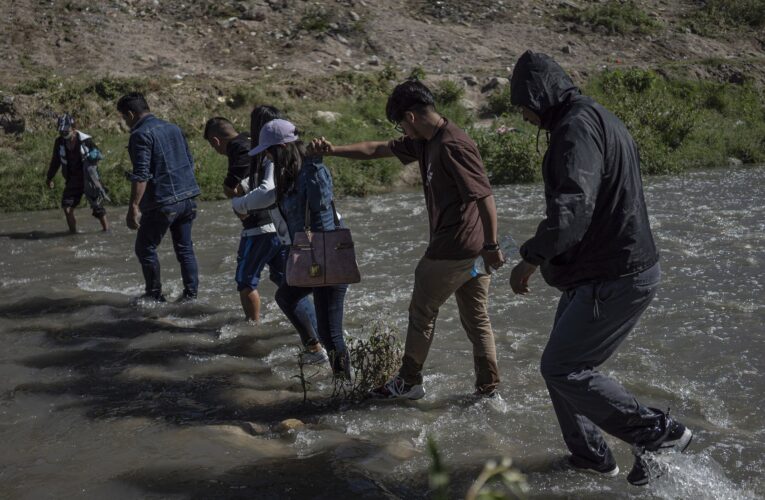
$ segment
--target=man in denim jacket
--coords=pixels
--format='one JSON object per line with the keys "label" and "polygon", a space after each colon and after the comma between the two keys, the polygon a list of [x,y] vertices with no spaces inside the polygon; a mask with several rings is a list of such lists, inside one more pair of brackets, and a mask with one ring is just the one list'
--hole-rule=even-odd
{"label": "man in denim jacket", "polygon": [[131,196],[126,221],[129,228],[138,230],[134,249],[141,265],[146,285],[144,299],[164,302],[160,277],[160,266],[156,250],[166,232],[170,229],[176,256],[181,266],[181,273],[184,286],[182,300],[191,300],[197,297],[198,279],[198,269],[191,236],[192,223],[196,216],[196,205],[194,198],[201,193],[194,176],[194,163],[186,140],[178,126],[164,121],[151,114],[145,99],[140,93],[132,93],[122,96],[116,107],[131,130],[128,149],[133,167]]}

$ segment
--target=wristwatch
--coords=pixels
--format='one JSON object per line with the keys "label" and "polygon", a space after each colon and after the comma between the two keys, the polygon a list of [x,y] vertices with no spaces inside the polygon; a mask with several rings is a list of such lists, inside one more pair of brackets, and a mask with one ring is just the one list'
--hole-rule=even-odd
{"label": "wristwatch", "polygon": [[499,244],[497,243],[485,243],[483,246],[483,250],[486,251],[495,251],[499,250]]}

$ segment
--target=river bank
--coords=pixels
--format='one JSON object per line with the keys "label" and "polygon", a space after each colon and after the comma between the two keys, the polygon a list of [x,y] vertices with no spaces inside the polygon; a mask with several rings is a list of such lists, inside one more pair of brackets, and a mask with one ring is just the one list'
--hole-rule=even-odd
{"label": "river bank", "polygon": [[[249,112],[256,103],[270,103],[280,108],[303,129],[304,137],[324,136],[336,143],[389,139],[396,135],[384,114],[385,100],[393,85],[409,75],[423,79],[435,90],[439,111],[469,131],[478,144],[493,184],[539,181],[541,156],[537,153],[536,130],[525,123],[509,103],[509,87],[505,78],[493,78],[478,86],[462,78],[428,74],[420,67],[405,75],[390,67],[376,72],[342,72],[333,75],[289,80],[273,78],[247,83],[196,78],[85,78],[41,77],[0,89],[4,114],[18,119],[19,133],[0,134],[0,211],[34,210],[58,207],[64,180],[58,175],[54,191],[43,185],[55,135],[55,117],[66,110],[76,116],[81,129],[92,135],[105,156],[99,169],[115,205],[127,203],[130,187],[123,174],[132,168],[125,148],[129,135],[114,106],[123,93],[134,90],[145,92],[155,114],[179,124],[187,135],[197,166],[197,177],[202,189],[202,200],[222,199],[221,183],[226,169],[225,159],[214,152],[202,137],[204,123],[210,116],[228,116],[241,131],[249,129]],[[580,84],[584,90],[625,120],[640,146],[644,174],[664,174],[722,165],[756,164],[765,161],[765,99],[762,88],[751,82],[728,83],[680,78],[667,68],[652,70],[619,67],[599,72]],[[420,182],[418,173],[392,160],[356,163],[337,158],[328,159],[339,194],[359,196],[388,191]],[[546,147],[542,136],[540,152]]]}

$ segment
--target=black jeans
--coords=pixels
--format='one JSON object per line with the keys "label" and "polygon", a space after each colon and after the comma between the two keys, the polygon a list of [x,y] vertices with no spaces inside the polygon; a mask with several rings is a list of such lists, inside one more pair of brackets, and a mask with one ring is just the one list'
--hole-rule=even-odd
{"label": "black jeans", "polygon": [[141,217],[140,224],[135,243],[135,252],[141,265],[146,285],[146,293],[158,297],[161,293],[160,265],[156,250],[168,229],[170,229],[176,258],[180,264],[185,296],[196,297],[198,288],[198,268],[191,237],[192,223],[196,216],[196,202],[192,199],[187,199],[182,201],[144,212]]}
{"label": "black jeans", "polygon": [[660,268],[658,264],[636,275],[611,281],[583,285],[563,293],[560,299],[552,332],[541,359],[541,372],[545,380],[566,444],[573,455],[596,466],[611,465],[615,462],[599,428],[631,444],[649,441],[656,436],[664,417],[661,412],[641,405],[628,391],[615,380],[595,370],[611,356],[634,327],[654,296],[660,281]]}

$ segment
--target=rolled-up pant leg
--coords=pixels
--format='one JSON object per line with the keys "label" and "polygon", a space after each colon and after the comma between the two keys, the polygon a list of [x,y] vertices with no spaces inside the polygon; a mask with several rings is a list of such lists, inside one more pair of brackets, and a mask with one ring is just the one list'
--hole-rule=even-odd
{"label": "rolled-up pant leg", "polygon": [[663,417],[661,413],[643,406],[622,386],[614,379],[595,370],[611,356],[634,327],[654,296],[659,282],[660,270],[658,265],[635,276],[607,282],[583,285],[564,293],[560,300],[555,323],[541,360],[541,371],[547,385],[565,442],[573,455],[597,465],[613,462],[613,458],[597,427],[631,444],[645,441],[655,434]]}

